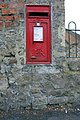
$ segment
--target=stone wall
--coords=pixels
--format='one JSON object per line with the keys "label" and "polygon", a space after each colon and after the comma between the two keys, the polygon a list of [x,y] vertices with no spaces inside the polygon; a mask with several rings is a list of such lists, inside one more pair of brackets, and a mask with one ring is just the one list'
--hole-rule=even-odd
{"label": "stone wall", "polygon": [[[73,74],[68,72],[63,72],[67,69],[65,57],[65,49],[64,28],[64,1],[62,0],[24,0],[26,1],[20,0],[0,0],[0,109],[7,110],[10,108],[24,108],[28,109],[32,108],[36,109],[45,108],[49,105],[59,105],[72,104],[78,102],[80,97],[80,84],[79,73],[75,74],[74,72],[74,76],[73,78]],[[25,28],[25,4],[42,4],[42,5],[46,4],[51,5],[51,40],[52,44],[51,51],[51,57],[52,61],[51,64],[47,65],[46,64],[40,65],[42,64],[36,65],[32,65],[26,64],[26,49]]]}

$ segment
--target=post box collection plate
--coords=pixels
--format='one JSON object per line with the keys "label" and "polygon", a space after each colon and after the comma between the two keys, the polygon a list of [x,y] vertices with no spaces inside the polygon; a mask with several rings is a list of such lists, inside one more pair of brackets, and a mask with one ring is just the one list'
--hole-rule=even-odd
{"label": "post box collection plate", "polygon": [[43,41],[43,27],[34,27],[34,41]]}
{"label": "post box collection plate", "polygon": [[26,8],[26,63],[29,64],[50,64],[51,62],[51,39],[50,35],[51,37],[50,24],[50,6],[36,5],[27,5]]}

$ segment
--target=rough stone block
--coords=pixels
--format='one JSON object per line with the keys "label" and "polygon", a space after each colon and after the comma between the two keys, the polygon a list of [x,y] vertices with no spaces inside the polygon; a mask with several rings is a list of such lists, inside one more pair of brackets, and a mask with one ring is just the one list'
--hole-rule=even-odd
{"label": "rough stone block", "polygon": [[3,8],[8,8],[8,3],[3,3],[1,4],[0,5],[1,10]]}
{"label": "rough stone block", "polygon": [[13,14],[17,14],[17,10],[15,9],[8,10],[2,9],[2,15],[6,15]]}
{"label": "rough stone block", "polygon": [[33,109],[40,109],[47,108],[47,97],[46,96],[42,96],[38,94],[36,94],[32,96],[32,105]]}
{"label": "rough stone block", "polygon": [[0,90],[6,90],[8,87],[8,81],[6,75],[4,75],[0,74]]}
{"label": "rough stone block", "polygon": [[6,100],[2,97],[0,95],[0,110],[6,110]]}
{"label": "rough stone block", "polygon": [[68,97],[64,96],[60,97],[56,97],[51,95],[52,96],[48,96],[48,104],[56,105],[56,104],[60,105],[58,104],[64,104],[68,102]]}
{"label": "rough stone block", "polygon": [[6,20],[4,21],[14,20],[13,16],[0,16],[0,20]]}
{"label": "rough stone block", "polygon": [[67,62],[69,69],[69,70],[76,71],[76,70],[79,71],[80,69],[80,59],[76,59],[74,60],[68,60],[68,64]]}
{"label": "rough stone block", "polygon": [[2,21],[0,21],[0,30],[2,30],[3,26],[4,25]]}

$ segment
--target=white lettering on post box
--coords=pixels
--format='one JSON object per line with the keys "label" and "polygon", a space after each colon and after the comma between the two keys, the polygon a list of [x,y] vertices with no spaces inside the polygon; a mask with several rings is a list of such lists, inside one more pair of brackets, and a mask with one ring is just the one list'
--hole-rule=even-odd
{"label": "white lettering on post box", "polygon": [[43,27],[34,27],[34,41],[43,41]]}

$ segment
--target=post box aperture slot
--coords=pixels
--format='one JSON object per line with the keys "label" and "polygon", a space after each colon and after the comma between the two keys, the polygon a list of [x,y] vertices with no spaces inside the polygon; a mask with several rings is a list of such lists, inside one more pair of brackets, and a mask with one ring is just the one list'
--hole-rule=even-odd
{"label": "post box aperture slot", "polygon": [[33,42],[43,42],[43,27],[41,26],[34,26],[33,31]]}
{"label": "post box aperture slot", "polygon": [[41,18],[41,16],[44,17],[48,17],[48,12],[29,12],[29,16],[32,17],[40,16]]}

